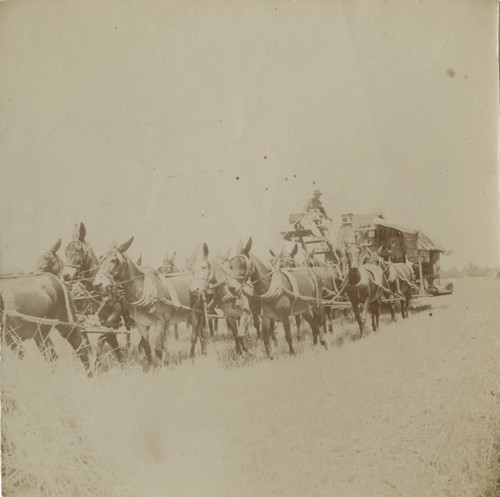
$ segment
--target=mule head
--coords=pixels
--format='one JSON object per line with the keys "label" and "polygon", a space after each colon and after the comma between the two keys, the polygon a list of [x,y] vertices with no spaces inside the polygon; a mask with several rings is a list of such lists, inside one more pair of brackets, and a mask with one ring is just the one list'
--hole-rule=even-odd
{"label": "mule head", "polygon": [[209,259],[209,249],[206,243],[204,243],[201,251],[197,251],[197,256],[192,267],[193,277],[193,281],[191,287],[191,293],[198,293],[207,290],[213,279],[213,273],[214,269],[212,263]]}
{"label": "mule head", "polygon": [[72,239],[66,247],[65,250],[65,257],[66,259],[63,274],[63,278],[68,281],[72,281],[76,279],[78,272],[88,270],[91,266],[91,260],[89,247],[85,239],[86,235],[86,229],[84,223],[75,224],[73,232]]}
{"label": "mule head", "polygon": [[362,248],[355,244],[351,244],[346,248],[345,253],[349,269],[358,269],[361,264],[361,260],[363,252]]}
{"label": "mule head", "polygon": [[293,268],[298,267],[298,263],[295,261],[295,257],[298,251],[298,246],[299,245],[295,244],[291,252],[289,254],[287,248],[283,246],[281,253],[277,255],[270,249],[270,253],[273,257],[270,263],[273,267],[278,268]]}
{"label": "mule head", "polygon": [[61,243],[61,238],[54,244],[54,246],[42,255],[38,260],[36,266],[36,271],[49,272],[53,274],[58,277],[61,277],[64,268],[64,264],[62,260],[56,252],[60,249]]}
{"label": "mule head", "polygon": [[105,290],[116,283],[122,283],[127,280],[129,260],[125,254],[135,238],[133,237],[118,247],[115,242],[111,245],[107,253],[102,257],[100,266],[96,276],[93,282],[93,286],[100,289]]}
{"label": "mule head", "polygon": [[[162,266],[160,266],[159,271],[163,274],[169,274],[173,273],[178,272],[178,270],[175,265],[176,253],[175,251],[171,257],[168,251],[165,253],[163,261]],[[194,262],[194,259],[192,264],[191,262],[191,267]]]}
{"label": "mule head", "polygon": [[250,254],[250,252],[252,245],[252,239],[251,236],[244,247],[241,239],[239,242],[237,248],[236,255],[231,258],[229,262],[229,267],[231,275],[229,286],[230,291],[235,294],[240,292],[241,286],[249,280],[252,276],[254,269]]}

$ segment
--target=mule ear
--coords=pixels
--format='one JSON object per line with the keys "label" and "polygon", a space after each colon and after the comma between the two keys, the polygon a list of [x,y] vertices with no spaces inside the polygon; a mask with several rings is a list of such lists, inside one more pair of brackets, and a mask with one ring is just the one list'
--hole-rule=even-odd
{"label": "mule ear", "polygon": [[209,254],[209,249],[207,244],[205,243],[203,243],[203,254],[204,258],[207,258]]}
{"label": "mule ear", "polygon": [[166,262],[170,260],[170,256],[168,251],[166,251],[164,255],[164,262]]}
{"label": "mule ear", "polygon": [[175,250],[170,260],[170,264],[173,265],[174,265],[176,257],[176,252]]}
{"label": "mule ear", "polygon": [[56,243],[51,249],[50,251],[55,255],[58,250],[60,249],[62,241],[60,238]]}
{"label": "mule ear", "polygon": [[86,228],[83,222],[81,222],[79,228],[79,239],[82,243],[83,242],[85,241],[86,233]]}
{"label": "mule ear", "polygon": [[230,259],[230,256],[232,248],[230,247],[224,256],[225,259],[228,260]]}
{"label": "mule ear", "polygon": [[298,246],[299,245],[295,244],[293,249],[292,250],[290,254],[290,257],[294,258],[297,254],[298,250]]}
{"label": "mule ear", "polygon": [[383,245],[381,245],[377,251],[377,254],[380,255],[381,255],[383,249]]}
{"label": "mule ear", "polygon": [[275,258],[276,256],[275,252],[274,251],[270,249],[269,251],[272,257]]}
{"label": "mule ear", "polygon": [[142,254],[140,254],[138,258],[136,263],[138,266],[142,266]]}
{"label": "mule ear", "polygon": [[252,238],[250,237],[247,242],[243,251],[244,254],[248,255],[251,249],[252,245]]}
{"label": "mule ear", "polygon": [[130,246],[132,243],[134,239],[134,237],[131,237],[129,240],[117,248],[117,249],[120,253],[124,253]]}

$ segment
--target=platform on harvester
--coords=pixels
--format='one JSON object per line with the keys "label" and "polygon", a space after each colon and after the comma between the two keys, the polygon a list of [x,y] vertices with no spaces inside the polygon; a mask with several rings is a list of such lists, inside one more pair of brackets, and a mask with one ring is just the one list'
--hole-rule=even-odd
{"label": "platform on harvester", "polygon": [[335,260],[335,255],[331,247],[326,239],[315,234],[309,229],[296,229],[294,230],[286,231],[281,233],[283,239],[287,241],[297,243],[309,254],[313,249],[316,256],[324,255],[325,260]]}

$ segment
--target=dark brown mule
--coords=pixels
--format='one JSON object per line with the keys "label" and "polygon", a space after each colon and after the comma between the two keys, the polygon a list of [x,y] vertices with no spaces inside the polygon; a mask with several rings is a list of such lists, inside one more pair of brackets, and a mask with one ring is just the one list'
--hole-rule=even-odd
{"label": "dark brown mule", "polygon": [[[299,267],[299,263],[295,260],[298,250],[298,246],[296,243],[289,254],[285,246],[282,247],[281,252],[277,254],[271,249],[269,251],[272,257],[270,262],[271,266],[280,268],[281,269],[288,269],[295,268]],[[296,314],[295,320],[297,331],[297,338],[299,341],[302,339],[301,328],[301,316]],[[276,344],[277,340],[275,332],[275,322],[271,320],[271,327],[270,331],[271,337]]]}
{"label": "dark brown mule", "polygon": [[[168,277],[152,270],[141,268],[130,259],[125,253],[134,239],[130,240],[118,247],[114,243],[101,261],[101,265],[94,281],[94,285],[98,288],[106,289],[115,285],[122,285],[125,297],[125,302],[131,311],[138,330],[141,336],[139,346],[145,353],[149,365],[163,360],[166,326],[189,320],[191,315],[190,308],[190,291],[192,283],[192,278],[190,274],[178,274]],[[150,338],[153,338],[156,356],[153,360]],[[155,333],[153,337],[149,336],[151,332]]]}
{"label": "dark brown mule", "polygon": [[[395,296],[401,297],[401,315],[403,319],[409,318],[409,307],[411,303],[412,294],[412,290],[414,286],[414,275],[412,270],[406,263],[394,263],[384,260],[378,253],[373,255],[373,261],[382,268],[384,276],[384,282],[386,287],[394,294],[388,297],[392,298]],[[390,308],[392,320],[396,321],[394,306],[392,304]]]}
{"label": "dark brown mule", "polygon": [[[355,244],[351,244],[346,250],[346,255],[348,266],[346,293],[350,301],[362,336],[365,330],[368,311],[371,310],[372,316],[372,327],[375,332],[379,329],[380,301],[384,297],[383,286],[383,274],[382,270],[379,266],[372,264],[361,264],[361,260],[363,256],[363,249]],[[362,304],[362,310],[360,314],[359,304]]]}
{"label": "dark brown mule", "polygon": [[84,224],[80,222],[80,225],[75,224],[73,232],[72,239],[66,247],[65,252],[66,257],[63,276],[66,281],[73,282],[79,281],[90,293],[93,289],[92,283],[98,271],[100,263],[98,258],[86,239],[86,229]]}
{"label": "dark brown mule", "polygon": [[[213,304],[221,309],[226,319],[227,326],[234,337],[237,355],[247,351],[244,336],[239,331],[240,326],[247,332],[251,318],[250,300],[248,296],[244,295],[237,296],[229,291],[229,282],[231,278],[229,270],[220,260],[209,258],[208,246],[204,244],[203,251],[194,266],[193,285],[192,289],[193,307],[197,309],[203,309],[202,292],[211,292],[213,296]],[[203,316],[198,311],[192,317],[193,332],[200,337]],[[192,353],[197,337],[193,335],[195,340],[192,344]]]}
{"label": "dark brown mule", "polygon": [[319,301],[323,290],[308,268],[298,268],[287,270],[272,267],[262,262],[255,256],[250,254],[252,239],[250,238],[242,253],[232,258],[230,265],[233,280],[230,285],[234,291],[239,291],[243,285],[249,281],[253,286],[255,297],[260,299],[262,304],[262,332],[267,355],[271,358],[271,351],[269,339],[271,320],[282,321],[290,353],[295,354],[290,326],[290,315],[302,315],[308,322],[313,332],[313,340],[315,344],[319,341],[326,347],[322,330],[322,308]]}
{"label": "dark brown mule", "polygon": [[73,301],[69,292],[64,283],[53,274],[48,272],[43,272],[34,274],[16,275],[2,275],[0,279],[2,296],[5,307],[2,330],[7,344],[11,347],[18,350],[21,356],[23,351],[19,346],[22,341],[33,338],[41,351],[47,359],[56,359],[57,355],[54,349],[54,345],[49,336],[50,329],[55,326],[63,337],[69,342],[87,369],[89,368],[89,352],[90,346],[86,334],[82,332],[76,321],[76,314]]}
{"label": "dark brown mule", "polygon": [[[345,279],[342,274],[340,266],[330,261],[323,263],[315,257],[315,252],[313,249],[310,253],[306,254],[304,261],[304,265],[311,268],[316,277],[320,280],[323,288],[323,299],[328,300],[332,299],[337,303],[343,301],[347,301],[347,297],[345,294]],[[328,321],[328,330],[333,333],[333,311],[331,307],[325,306],[325,321]]]}
{"label": "dark brown mule", "polygon": [[[98,271],[100,262],[94,251],[86,239],[86,228],[84,223],[75,224],[72,239],[65,249],[66,258],[63,275],[65,280],[70,284],[77,312],[83,316],[89,316],[97,313],[101,323],[110,328],[117,328],[122,317],[121,306],[113,292],[109,292],[105,295],[101,295],[93,289],[93,281]],[[115,333],[104,333],[97,338],[97,361],[101,354],[105,343],[109,344],[119,361],[123,362],[123,356]],[[131,319],[125,312],[124,319],[127,330],[131,328]],[[130,335],[127,334],[127,349],[130,342]]]}

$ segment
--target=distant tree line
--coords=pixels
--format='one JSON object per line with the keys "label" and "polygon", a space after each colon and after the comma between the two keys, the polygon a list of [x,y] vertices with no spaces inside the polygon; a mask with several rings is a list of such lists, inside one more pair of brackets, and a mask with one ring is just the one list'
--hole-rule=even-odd
{"label": "distant tree line", "polygon": [[485,267],[481,267],[473,263],[469,263],[461,268],[454,266],[447,269],[441,269],[441,278],[452,278],[475,277],[483,277],[487,276],[492,277],[496,277],[500,278],[500,268]]}

